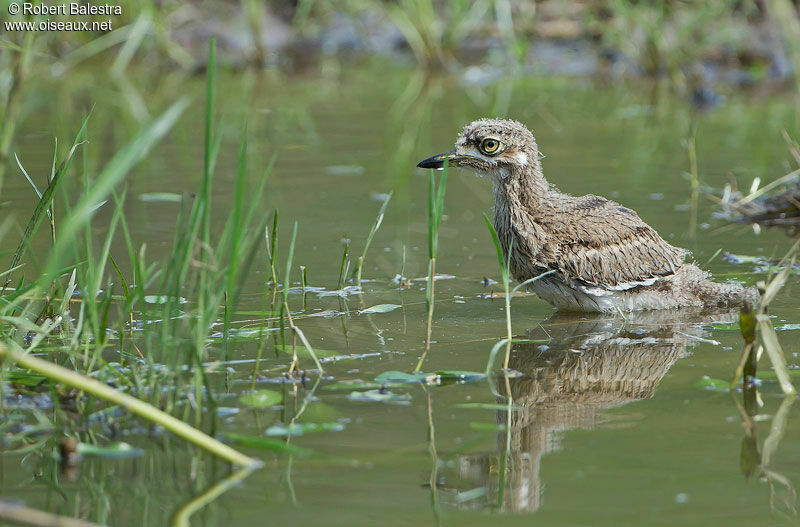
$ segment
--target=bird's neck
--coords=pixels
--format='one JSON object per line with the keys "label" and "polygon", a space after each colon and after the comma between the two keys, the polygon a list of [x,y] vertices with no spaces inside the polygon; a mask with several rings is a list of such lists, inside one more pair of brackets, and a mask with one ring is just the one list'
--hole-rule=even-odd
{"label": "bird's neck", "polygon": [[495,199],[519,200],[519,204],[534,207],[548,194],[549,186],[544,178],[540,160],[536,155],[532,156],[528,155],[529,163],[525,165],[508,168],[509,172],[503,177],[495,178]]}
{"label": "bird's neck", "polygon": [[[533,161],[526,166],[515,168],[505,177],[494,179],[494,224],[506,256],[516,227],[518,232],[527,232],[536,238],[538,233],[534,223],[535,212],[546,208],[549,186],[543,176],[541,164],[537,156],[532,156]],[[533,252],[538,252],[538,248],[529,247]],[[518,249],[520,240],[513,242]],[[535,243],[535,238],[528,241]]]}

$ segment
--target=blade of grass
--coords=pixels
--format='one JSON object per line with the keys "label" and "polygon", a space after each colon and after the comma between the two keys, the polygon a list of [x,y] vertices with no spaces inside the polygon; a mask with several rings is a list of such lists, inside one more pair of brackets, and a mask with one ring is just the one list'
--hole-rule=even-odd
{"label": "blade of grass", "polygon": [[789,377],[784,353],[778,341],[776,333],[768,316],[763,314],[758,314],[756,317],[758,321],[761,337],[766,351],[773,365],[776,376],[782,389],[785,394],[793,394],[797,393]]}
{"label": "blade of grass", "polygon": [[[45,213],[50,207],[56,191],[69,167],[77,148],[82,142],[91,113],[91,110],[84,120],[73,144],[39,201],[27,225],[22,238],[15,252],[9,267],[13,268],[17,266],[30,244],[32,239],[39,227]],[[0,294],[2,295],[10,282],[12,277],[9,274]]]}
{"label": "blade of grass", "polygon": [[361,283],[362,269],[366,256],[368,250],[375,234],[380,227],[384,218],[385,211],[392,196],[391,191],[384,200],[379,211],[379,213],[375,221],[372,226],[366,241],[362,254],[359,258],[356,273],[357,276],[356,281],[356,285],[360,287]]}
{"label": "blade of grass", "polygon": [[283,298],[283,304],[288,308],[288,296],[291,285],[290,275],[292,267],[296,238],[298,227],[298,222],[295,220],[291,239],[287,256],[284,279],[282,294]]}
{"label": "blade of grass", "polygon": [[426,291],[427,318],[426,323],[426,345],[414,371],[419,373],[430,348],[432,331],[432,321],[435,302],[435,288],[436,262],[438,250],[438,242],[439,230],[443,214],[443,210],[448,168],[448,160],[445,160],[438,190],[436,186],[434,171],[429,172],[428,204],[429,264],[429,270]]}
{"label": "blade of grass", "polygon": [[92,185],[73,208],[60,228],[60,235],[54,247],[42,277],[43,283],[51,283],[62,264],[63,256],[73,243],[77,232],[90,218],[100,202],[108,195],[150,148],[166,135],[188,105],[188,100],[181,99],[164,112],[160,117],[142,131],[110,160],[98,177],[94,180]]}

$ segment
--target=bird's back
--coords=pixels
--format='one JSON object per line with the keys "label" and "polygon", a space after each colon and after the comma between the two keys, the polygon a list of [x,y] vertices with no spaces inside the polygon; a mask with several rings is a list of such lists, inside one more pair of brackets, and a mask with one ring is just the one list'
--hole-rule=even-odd
{"label": "bird's back", "polygon": [[547,267],[558,271],[567,278],[595,287],[612,290],[624,290],[641,285],[650,285],[656,280],[673,274],[683,263],[686,251],[672,246],[664,240],[632,210],[600,196],[590,195],[578,197],[552,192],[543,205],[528,212],[533,222],[539,225],[544,233],[543,262]]}

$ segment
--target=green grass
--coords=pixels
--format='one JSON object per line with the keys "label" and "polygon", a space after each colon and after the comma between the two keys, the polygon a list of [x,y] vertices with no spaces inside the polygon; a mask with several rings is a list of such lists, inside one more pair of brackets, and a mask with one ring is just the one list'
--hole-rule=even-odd
{"label": "green grass", "polygon": [[426,305],[427,309],[426,328],[426,345],[425,350],[421,356],[414,371],[420,372],[428,351],[430,350],[433,315],[435,303],[435,288],[436,262],[438,250],[439,231],[442,219],[443,213],[448,170],[448,163],[446,160],[437,190],[434,170],[429,170],[428,199],[428,250],[429,256],[428,277],[426,289]]}
{"label": "green grass", "polygon": [[362,272],[367,253],[374,237],[374,236],[380,227],[383,221],[386,209],[392,196],[391,193],[387,195],[382,204],[377,217],[371,228],[365,243],[362,255],[359,257],[355,273],[356,284],[359,288],[361,286]]}
{"label": "green grass", "polygon": [[[231,450],[199,431],[205,427],[213,434],[216,427],[215,403],[204,367],[211,328],[221,319],[224,331],[222,358],[227,356],[232,317],[267,223],[259,212],[268,172],[253,186],[246,184],[248,144],[245,130],[241,137],[232,208],[218,229],[212,229],[211,202],[214,167],[222,137],[215,130],[215,43],[210,42],[206,94],[205,152],[201,185],[188,212],[179,212],[174,245],[162,262],[148,262],[146,243],[137,248],[125,211],[126,195],[125,178],[145,156],[161,143],[190,104],[186,99],[179,100],[145,126],[90,179],[84,142],[91,139],[88,129],[92,116],[86,116],[60,165],[53,162],[51,174],[2,278],[5,284],[0,294],[0,337],[4,352],[19,364],[12,371],[6,362],[4,373],[33,370],[56,382],[69,384],[110,404],[125,407],[219,454],[240,465],[243,457],[233,460]],[[38,262],[29,249],[50,211],[52,243]],[[103,371],[110,373],[118,385],[136,391],[141,400],[85,378]],[[193,427],[180,422],[191,418],[190,406],[184,406],[179,421],[168,414],[174,413],[187,392],[192,392],[199,404],[194,411]],[[29,355],[48,342],[55,345],[49,361],[33,360]],[[94,236],[99,213],[109,213],[99,247]],[[88,417],[98,404],[85,397],[78,405]],[[57,223],[51,211],[58,196],[64,204]],[[120,366],[108,363],[108,350],[117,352]],[[161,405],[167,413],[160,413],[147,402]],[[71,200],[65,189],[81,192]],[[291,265],[291,252],[286,272],[287,282]],[[82,175],[76,178],[75,168],[82,169]]]}
{"label": "green grass", "polygon": [[487,376],[488,376],[494,362],[496,354],[500,348],[500,345],[505,345],[506,349],[504,363],[504,371],[507,372],[513,338],[511,310],[511,300],[514,294],[522,288],[532,283],[553,273],[555,271],[548,271],[522,282],[513,288],[511,288],[511,281],[510,260],[513,249],[513,238],[505,256],[502,246],[497,233],[490,219],[484,213],[484,220],[490,232],[495,249],[501,274],[501,282],[503,286],[504,292],[506,328],[506,337],[491,351],[489,361],[487,365]]}

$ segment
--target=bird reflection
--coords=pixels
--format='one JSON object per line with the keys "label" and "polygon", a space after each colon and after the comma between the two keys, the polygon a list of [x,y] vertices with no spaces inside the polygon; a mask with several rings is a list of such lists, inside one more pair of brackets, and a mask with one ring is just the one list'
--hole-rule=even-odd
{"label": "bird reflection", "polygon": [[685,356],[689,348],[708,337],[702,324],[731,321],[735,315],[721,314],[702,316],[686,314],[679,319],[675,311],[639,313],[626,318],[616,317],[557,314],[542,325],[551,336],[550,348],[534,342],[513,345],[509,368],[522,373],[520,377],[498,380],[498,403],[505,404],[510,391],[514,407],[513,411],[497,410],[497,424],[506,425],[510,414],[510,428],[497,433],[497,452],[459,456],[456,463],[457,478],[451,478],[458,489],[442,490],[456,506],[471,508],[493,507],[505,512],[534,512],[541,506],[543,483],[539,475],[543,455],[559,450],[562,432],[573,429],[593,429],[608,419],[603,416],[605,410],[652,397],[660,381],[678,359]]}

